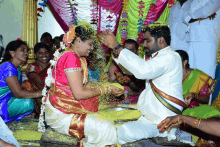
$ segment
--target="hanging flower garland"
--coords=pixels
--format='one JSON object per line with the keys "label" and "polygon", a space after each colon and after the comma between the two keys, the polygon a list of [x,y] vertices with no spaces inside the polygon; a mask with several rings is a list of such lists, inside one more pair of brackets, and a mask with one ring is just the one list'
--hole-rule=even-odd
{"label": "hanging flower garland", "polygon": [[[144,4],[146,4],[142,1],[139,2],[140,5],[138,6],[139,10],[138,13],[139,11],[139,17],[140,17],[138,21],[138,25],[137,23],[138,27],[138,36],[137,43],[140,44],[143,38],[143,33],[141,32],[143,27],[144,22],[143,17],[143,13],[144,13],[143,9],[145,8]],[[140,45],[138,52],[139,57],[142,57],[143,51],[143,49]]]}
{"label": "hanging flower garland", "polygon": [[[77,20],[77,11],[78,11],[76,7],[77,6],[79,5],[77,3],[73,3],[69,1],[70,6],[72,14],[71,12],[72,16],[72,19],[70,23],[69,21],[69,26],[73,25],[77,25],[78,21]],[[75,0],[71,0],[73,1]]]}
{"label": "hanging flower garland", "polygon": [[[111,32],[113,32],[113,34],[116,34],[117,28],[118,30],[118,25],[121,13],[122,7],[122,0],[114,0],[110,1],[104,0],[99,0],[97,1],[98,9],[98,19],[97,32],[101,31],[105,31],[107,30]],[[106,61],[108,61],[110,56],[109,50],[108,47],[107,47],[103,45],[102,47],[105,49],[106,53]]]}
{"label": "hanging flower garland", "polygon": [[128,7],[129,1],[127,0],[125,0],[121,3],[123,3],[122,11],[121,22],[122,29],[121,30],[121,44],[125,44],[124,43],[127,38],[127,34],[128,34],[127,30],[128,20],[127,22],[128,15],[127,10],[128,12]]}
{"label": "hanging flower garland", "polygon": [[[38,5],[41,7],[37,8],[37,17],[41,17],[43,16],[39,13],[44,13],[45,11],[45,7],[47,7],[46,2],[47,4],[48,0],[42,0],[43,2],[42,3],[38,3]],[[38,18],[37,21],[39,20]]]}
{"label": "hanging flower garland", "polygon": [[109,30],[115,34],[117,30],[119,21],[122,8],[122,0],[101,0],[97,1],[99,11],[98,15],[99,14],[98,31],[99,32],[101,30]]}
{"label": "hanging flower garland", "polygon": [[114,18],[110,15],[108,15],[106,19],[107,21],[106,22],[107,26],[106,24],[106,30],[110,31],[111,33],[113,30],[113,25],[110,24],[114,21],[113,20],[112,18]]}
{"label": "hanging flower garland", "polygon": [[138,27],[138,38],[139,40],[136,41],[140,44],[140,39],[139,38],[141,38],[142,34],[143,33],[141,33],[144,22],[143,24],[144,20],[143,19],[143,13],[144,13],[143,9],[145,8],[144,4],[146,4],[142,1],[139,2],[140,5],[138,6],[139,10],[138,13],[139,11],[139,15],[138,16],[140,17],[138,21],[138,25],[137,23]]}
{"label": "hanging flower garland", "polygon": [[91,21],[92,26],[93,25],[97,25],[98,21],[98,11],[97,2],[92,2],[92,5],[90,5],[91,9],[90,8],[91,14],[91,19],[92,17]]}
{"label": "hanging flower garland", "polygon": [[[150,8],[146,18],[144,22],[143,27],[152,23],[155,21],[159,20],[158,19],[162,14],[167,5],[167,0],[158,0],[156,1],[152,1],[152,5],[151,3]],[[136,42],[141,43],[143,39],[143,33],[139,33],[139,35],[137,36],[139,36],[137,40],[139,40]]]}
{"label": "hanging flower garland", "polygon": [[[110,16],[109,14],[106,18],[106,24],[108,25],[104,26],[107,28],[105,29],[111,32],[113,31],[113,25],[111,24],[113,21],[113,15],[112,17],[113,13],[113,10],[110,8],[106,11],[110,12]],[[107,0],[107,2],[112,2],[112,0]]]}
{"label": "hanging flower garland", "polygon": [[129,5],[128,18],[128,38],[131,38],[137,40],[138,43],[138,41],[139,35],[138,35],[141,31],[143,24],[145,16],[146,17],[150,7],[151,1],[147,1],[140,0],[136,1],[129,1]]}

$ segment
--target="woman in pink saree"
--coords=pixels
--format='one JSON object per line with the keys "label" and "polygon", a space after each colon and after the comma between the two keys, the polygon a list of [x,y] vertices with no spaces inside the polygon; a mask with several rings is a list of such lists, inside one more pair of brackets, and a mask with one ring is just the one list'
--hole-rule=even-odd
{"label": "woman in pink saree", "polygon": [[[101,119],[96,115],[92,115],[92,113],[97,112],[99,107],[99,103],[98,96],[104,94],[111,93],[115,95],[119,95],[123,94],[123,90],[119,88],[105,84],[93,84],[88,81],[88,72],[86,59],[84,57],[88,56],[91,51],[95,48],[97,48],[98,43],[96,39],[96,33],[89,24],[85,23],[80,23],[77,27],[71,26],[69,31],[64,36],[64,42],[67,46],[67,48],[58,50],[54,55],[57,62],[54,66],[52,72],[52,76],[55,81],[54,83],[50,85],[50,89],[47,95],[46,101],[45,114],[45,120],[48,125],[56,130],[61,133],[67,134],[79,138],[82,142],[84,146],[100,146],[98,147],[113,146],[117,143],[117,137],[116,130],[113,124],[108,120]],[[47,85],[47,78],[46,83]]]}

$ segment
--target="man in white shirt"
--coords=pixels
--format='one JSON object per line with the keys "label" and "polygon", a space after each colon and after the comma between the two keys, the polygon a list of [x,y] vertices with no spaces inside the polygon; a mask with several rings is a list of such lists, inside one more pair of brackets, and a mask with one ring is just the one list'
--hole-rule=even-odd
{"label": "man in white shirt", "polygon": [[218,46],[218,41],[220,21],[220,9],[219,11],[220,4],[220,0],[189,0],[187,1],[192,1],[188,10],[184,12],[183,17],[183,21],[188,27],[189,33],[189,37],[185,39],[189,44],[189,46],[186,51],[189,55],[189,63],[191,68],[196,68],[200,70],[201,70],[209,75],[213,78],[214,78],[215,71]]}
{"label": "man in white shirt", "polygon": [[118,143],[123,144],[147,138],[159,136],[163,137],[167,136],[169,140],[170,139],[175,139],[175,127],[169,134],[168,132],[160,133],[157,126],[163,119],[169,116],[173,116],[181,112],[185,106],[183,98],[182,89],[182,65],[180,56],[176,53],[169,47],[170,43],[170,32],[169,28],[165,24],[156,22],[144,28],[143,33],[144,31],[144,43],[143,45],[146,50],[147,55],[151,58],[146,61],[140,58],[135,54],[125,48],[125,49],[117,42],[115,37],[112,33],[108,32],[101,32],[99,36],[100,40],[107,46],[113,49],[113,52],[118,55],[117,59],[115,58],[116,63],[121,65],[134,75],[137,79],[141,79],[146,80],[145,88],[139,97],[137,105],[137,109],[141,112],[142,116],[136,121],[124,123],[123,125],[117,127]]}
{"label": "man in white shirt", "polygon": [[0,115],[0,147],[20,147],[20,146],[16,139],[14,138],[13,133],[4,122],[2,118],[1,117]]}
{"label": "man in white shirt", "polygon": [[183,23],[183,13],[189,9],[191,2],[191,0],[178,0],[178,2],[170,9],[169,22],[169,26],[171,33],[171,48],[175,50],[182,50],[186,51],[187,47],[188,49],[188,44],[186,41],[186,36],[188,35],[187,28],[187,24]]}

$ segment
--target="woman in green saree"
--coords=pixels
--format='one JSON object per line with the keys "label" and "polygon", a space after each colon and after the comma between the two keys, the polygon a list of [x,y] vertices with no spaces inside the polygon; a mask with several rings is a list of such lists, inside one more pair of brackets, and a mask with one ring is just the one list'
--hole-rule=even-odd
{"label": "woman in green saree", "polygon": [[213,84],[214,81],[210,76],[198,69],[190,69],[188,61],[189,61],[189,57],[188,55],[185,51],[181,50],[176,50],[177,54],[178,52],[181,57],[183,66],[183,96],[185,99],[185,101],[188,106],[188,108],[192,108],[196,106],[199,106],[199,104],[208,104],[209,102],[210,94],[212,93],[211,88]]}

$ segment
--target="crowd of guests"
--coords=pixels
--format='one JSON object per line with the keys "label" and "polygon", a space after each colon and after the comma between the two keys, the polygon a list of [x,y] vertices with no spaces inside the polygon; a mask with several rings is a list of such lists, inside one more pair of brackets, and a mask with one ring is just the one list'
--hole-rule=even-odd
{"label": "crowd of guests", "polygon": [[[44,105],[45,108],[43,114],[47,125],[61,133],[70,135],[82,140],[84,146],[114,147],[115,143],[123,144],[154,137],[167,137],[168,140],[176,138],[175,134],[177,127],[186,132],[193,128],[216,137],[220,137],[220,110],[213,106],[208,105],[213,91],[214,76],[213,72],[215,68],[213,65],[216,61],[217,44],[215,44],[216,35],[213,42],[205,40],[202,41],[193,39],[198,32],[194,28],[199,28],[210,35],[215,30],[207,31],[207,27],[210,23],[219,24],[219,1],[216,3],[204,0],[204,5],[197,6],[196,2],[188,0],[180,0],[171,8],[169,28],[166,24],[159,22],[155,22],[147,26],[143,30],[143,46],[146,52],[143,59],[138,56],[138,48],[139,46],[135,40],[131,39],[126,40],[123,45],[118,43],[115,36],[110,32],[101,32],[97,35],[96,31],[87,23],[81,23],[75,27],[71,26],[68,32],[63,35],[52,38],[51,34],[46,32],[41,36],[40,41],[34,47],[35,58],[36,62],[28,64],[25,74],[27,76],[27,80],[22,81],[22,73],[19,66],[23,63],[27,61],[29,49],[26,42],[19,40],[11,41],[6,47],[3,59],[0,63],[0,130],[6,133],[0,134],[0,145],[7,146],[19,146],[12,133],[5,124],[14,120],[19,120],[24,117],[33,117],[37,118],[41,117],[41,110]],[[141,112],[142,116],[136,121],[128,122],[116,127],[109,120],[101,119],[98,114],[99,106],[99,96],[110,94],[118,98],[123,95],[124,97],[116,102],[111,101],[112,105],[123,104],[137,104],[137,109]],[[102,69],[99,65],[104,60],[98,57],[98,53],[103,49],[100,42],[113,51],[113,55]],[[211,145],[218,145],[218,139],[213,142],[203,140],[203,138],[199,138],[195,145],[198,146],[202,144]],[[45,80],[47,76],[53,77],[54,81],[44,89],[45,85]],[[47,93],[45,101],[42,101],[42,93],[43,89]],[[214,12],[206,12],[206,3]],[[56,59],[51,67],[50,59]],[[61,47],[60,42],[65,43],[65,48]],[[202,60],[209,61],[204,63]],[[186,142],[189,140],[180,140]],[[206,48],[205,52],[202,48]],[[105,75],[103,72],[105,67]],[[200,137],[199,134],[194,134]]]}

